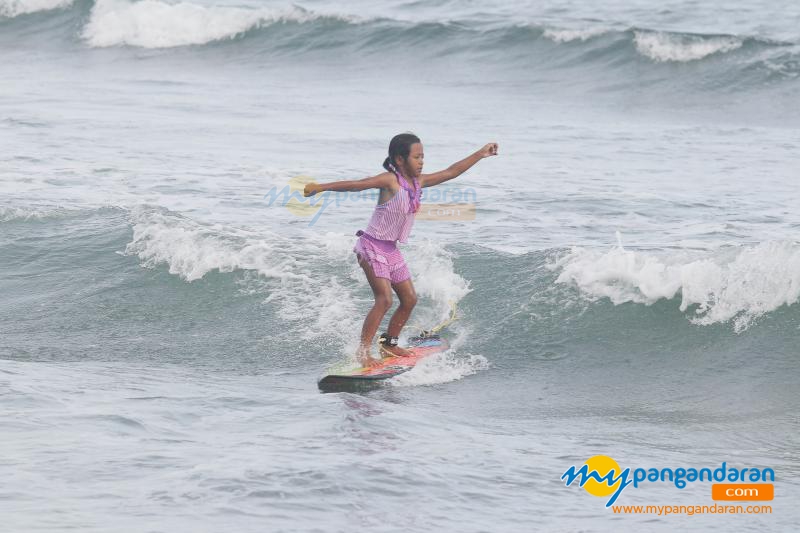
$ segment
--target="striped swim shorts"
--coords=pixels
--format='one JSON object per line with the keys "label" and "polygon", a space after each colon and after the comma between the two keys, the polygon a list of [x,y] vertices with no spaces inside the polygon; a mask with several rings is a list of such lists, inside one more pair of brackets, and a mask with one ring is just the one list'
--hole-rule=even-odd
{"label": "striped swim shorts", "polygon": [[355,235],[359,237],[353,250],[359,257],[367,261],[371,266],[376,277],[388,279],[394,284],[410,279],[411,275],[399,249],[393,241],[385,241],[376,239],[360,229]]}

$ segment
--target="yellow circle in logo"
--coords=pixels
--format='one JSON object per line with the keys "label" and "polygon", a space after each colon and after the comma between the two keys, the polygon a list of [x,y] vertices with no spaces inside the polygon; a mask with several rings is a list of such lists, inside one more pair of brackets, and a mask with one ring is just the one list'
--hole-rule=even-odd
{"label": "yellow circle in logo", "polygon": [[[297,216],[305,217],[314,215],[323,206],[323,201],[317,194],[315,197],[303,198],[302,202],[295,196],[290,197],[285,206],[291,213]],[[302,199],[304,188],[306,184],[316,181],[311,177],[302,175],[291,178],[288,183],[290,190],[290,195],[297,192]]]}
{"label": "yellow circle in logo", "polygon": [[[604,477],[612,470],[614,471],[613,478],[617,478],[620,474],[621,470],[617,462],[613,459],[607,456],[601,455],[596,455],[586,460],[585,463],[588,467],[588,472],[596,471],[600,477]],[[622,480],[617,480],[614,484],[610,486],[605,482],[599,482],[594,479],[590,479],[582,486],[586,491],[595,496],[600,497],[608,496],[614,493]]]}

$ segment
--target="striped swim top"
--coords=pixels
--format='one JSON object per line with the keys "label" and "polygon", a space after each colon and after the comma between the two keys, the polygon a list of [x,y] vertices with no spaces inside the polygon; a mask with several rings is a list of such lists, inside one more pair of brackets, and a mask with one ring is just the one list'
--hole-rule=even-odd
{"label": "striped swim top", "polygon": [[413,178],[413,187],[409,185],[407,181],[399,172],[394,171],[402,190],[394,194],[390,200],[376,206],[365,233],[377,240],[406,242],[414,223],[416,213],[419,209],[422,196],[422,192],[417,179]]}

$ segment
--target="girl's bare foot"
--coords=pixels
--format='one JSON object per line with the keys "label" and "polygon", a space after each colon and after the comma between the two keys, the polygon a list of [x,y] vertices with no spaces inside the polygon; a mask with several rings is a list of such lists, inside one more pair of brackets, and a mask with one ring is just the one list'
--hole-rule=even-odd
{"label": "girl's bare foot", "polygon": [[399,346],[387,346],[381,345],[380,350],[382,355],[391,357],[392,356],[410,356],[414,354],[406,349]]}
{"label": "girl's bare foot", "polygon": [[381,361],[378,357],[377,359],[372,357],[368,350],[362,347],[358,350],[357,354],[357,358],[360,364],[365,368],[371,368],[377,366],[381,364]]}
{"label": "girl's bare foot", "polygon": [[362,365],[363,368],[371,368],[376,367],[381,365],[381,360],[370,357],[367,358],[360,361]]}

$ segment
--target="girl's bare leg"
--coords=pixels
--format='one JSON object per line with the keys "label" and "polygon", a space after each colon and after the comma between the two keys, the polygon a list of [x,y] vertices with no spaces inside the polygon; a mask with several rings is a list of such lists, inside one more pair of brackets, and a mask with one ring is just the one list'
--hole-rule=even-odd
{"label": "girl's bare leg", "polygon": [[376,277],[370,264],[359,256],[358,261],[365,273],[368,281],[373,291],[375,299],[375,303],[367,315],[362,328],[361,337],[361,342],[357,356],[360,362],[365,366],[376,366],[380,360],[372,358],[370,351],[372,341],[375,336],[383,318],[392,305],[392,294],[390,280]]}
{"label": "girl's bare leg", "polygon": [[[389,336],[398,336],[409,318],[417,302],[417,296],[411,278],[402,282],[391,285],[400,300],[400,304],[392,316],[389,323],[388,332]],[[412,353],[404,348],[397,346],[395,347],[384,347],[383,349],[394,355],[406,356]]]}

